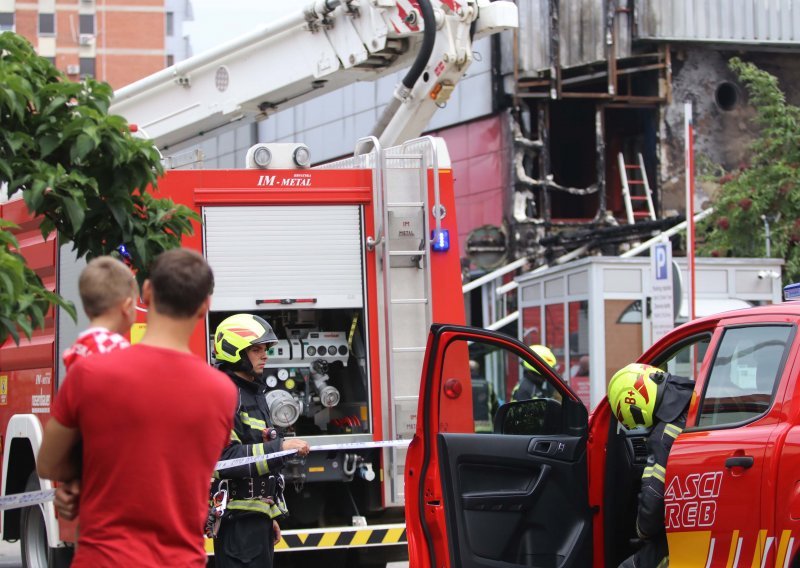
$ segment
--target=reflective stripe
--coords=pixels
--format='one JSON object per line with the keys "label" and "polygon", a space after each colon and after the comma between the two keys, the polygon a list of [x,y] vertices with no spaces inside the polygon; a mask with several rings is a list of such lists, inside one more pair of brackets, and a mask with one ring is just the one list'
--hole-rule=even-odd
{"label": "reflective stripe", "polygon": [[[269,473],[268,461],[264,460],[255,462],[256,469],[259,475],[265,475]],[[261,456],[265,455],[264,447],[263,442],[259,444],[254,444],[252,447],[254,456]]]}
{"label": "reflective stripe", "polygon": [[265,421],[250,417],[248,413],[244,412],[240,412],[240,416],[244,424],[254,429],[261,430],[267,429],[267,425]]}
{"label": "reflective stripe", "polygon": [[642,477],[643,481],[646,478],[653,477],[657,479],[663,483],[665,483],[665,470],[661,465],[655,464],[657,465],[646,467],[644,470]]}
{"label": "reflective stripe", "polygon": [[265,502],[259,499],[255,499],[251,500],[233,500],[228,502],[227,508],[233,510],[237,510],[255,512],[261,513],[273,518],[280,516],[283,512],[276,505]]}
{"label": "reflective stripe", "polygon": [[241,439],[239,437],[236,433],[235,430],[231,430],[230,439],[230,441],[234,441],[239,442],[241,443]]}
{"label": "reflective stripe", "polygon": [[672,424],[666,424],[663,432],[673,438],[677,438],[680,433],[682,432],[682,428],[680,428]]}

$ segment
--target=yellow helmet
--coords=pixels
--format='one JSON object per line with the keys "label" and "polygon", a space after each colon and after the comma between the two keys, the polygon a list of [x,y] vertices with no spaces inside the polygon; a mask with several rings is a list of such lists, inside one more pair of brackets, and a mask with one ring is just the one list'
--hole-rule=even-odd
{"label": "yellow helmet", "polygon": [[652,426],[657,402],[659,386],[663,380],[664,374],[662,370],[656,367],[644,364],[634,363],[626,366],[615,373],[608,385],[608,401],[614,414],[620,423],[628,429]]}
{"label": "yellow helmet", "polygon": [[236,314],[225,319],[217,327],[214,338],[215,357],[217,362],[239,363],[242,359],[242,352],[250,346],[258,344],[271,344],[279,341],[272,328],[263,318],[250,314]]}
{"label": "yellow helmet", "polygon": [[[555,356],[549,348],[540,344],[532,344],[529,348],[554,370],[556,367],[557,361]],[[523,366],[528,370],[539,374],[539,371],[532,366],[527,361],[523,361]]]}

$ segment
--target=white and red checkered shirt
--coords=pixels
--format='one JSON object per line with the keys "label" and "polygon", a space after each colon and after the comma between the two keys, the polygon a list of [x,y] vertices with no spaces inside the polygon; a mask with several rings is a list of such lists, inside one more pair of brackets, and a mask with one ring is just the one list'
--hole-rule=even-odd
{"label": "white and red checkered shirt", "polygon": [[79,334],[75,343],[63,353],[62,358],[67,372],[71,365],[81,358],[89,356],[96,353],[107,353],[117,349],[125,348],[130,346],[127,340],[119,334],[100,327],[92,327]]}

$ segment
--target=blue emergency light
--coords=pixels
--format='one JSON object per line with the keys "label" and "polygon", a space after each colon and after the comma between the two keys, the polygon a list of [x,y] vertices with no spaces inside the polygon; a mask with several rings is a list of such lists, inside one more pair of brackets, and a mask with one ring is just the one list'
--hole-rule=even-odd
{"label": "blue emergency light", "polygon": [[450,243],[449,230],[445,229],[434,229],[431,236],[432,246],[432,251],[443,252],[448,251],[450,247]]}
{"label": "blue emergency light", "polygon": [[796,283],[785,286],[783,291],[784,293],[784,300],[788,301],[791,300],[800,300],[800,283]]}
{"label": "blue emergency light", "polygon": [[116,250],[123,258],[127,259],[131,259],[131,256],[127,249],[127,247],[123,244],[119,244]]}

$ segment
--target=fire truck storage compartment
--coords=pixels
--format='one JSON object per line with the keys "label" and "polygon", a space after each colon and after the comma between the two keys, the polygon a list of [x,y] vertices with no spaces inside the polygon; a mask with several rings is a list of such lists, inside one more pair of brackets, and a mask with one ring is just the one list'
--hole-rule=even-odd
{"label": "fire truck storage compartment", "polygon": [[[355,205],[277,205],[256,206],[208,207],[203,210],[205,254],[215,273],[215,288],[208,328],[210,334],[224,318],[235,313],[250,313],[262,317],[272,325],[280,341],[271,348],[262,379],[268,387],[267,398],[276,426],[305,438],[321,435],[341,435],[354,442],[371,432],[368,338],[365,332],[366,312],[361,208]],[[213,338],[209,337],[211,354]]]}

